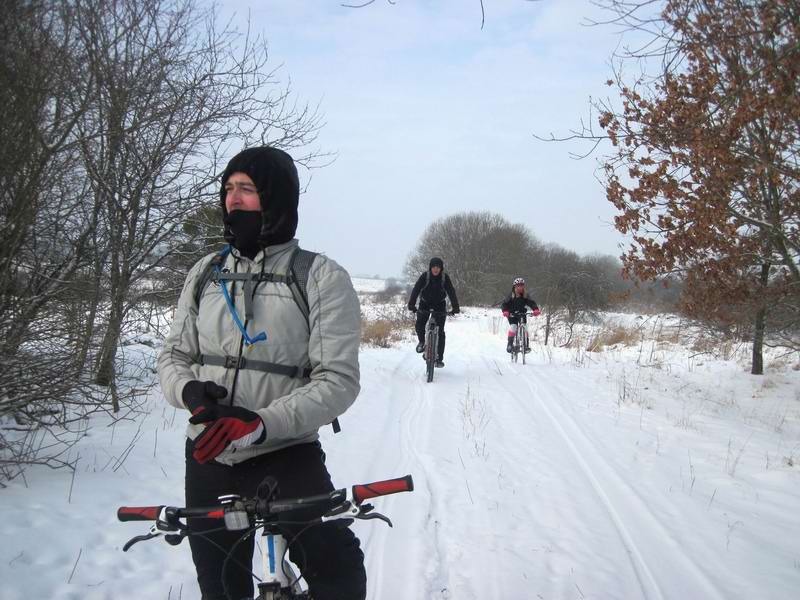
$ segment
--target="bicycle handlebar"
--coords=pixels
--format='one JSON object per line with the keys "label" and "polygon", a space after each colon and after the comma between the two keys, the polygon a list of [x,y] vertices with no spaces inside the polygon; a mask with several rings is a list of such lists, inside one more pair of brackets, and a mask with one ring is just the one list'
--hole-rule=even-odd
{"label": "bicycle handlebar", "polygon": [[[264,500],[242,499],[242,507],[253,516],[264,519],[277,514],[310,507],[324,507],[324,513],[336,513],[339,508],[349,509],[351,504],[356,510],[366,499],[414,490],[412,475],[403,477],[364,484],[353,485],[349,490],[342,488],[326,494],[290,499],[270,501]],[[189,517],[198,517],[222,519],[231,506],[222,504],[218,506],[186,508],[161,505],[140,507],[122,506],[117,510],[118,521],[156,521],[160,523],[175,525],[177,519]],[[361,512],[357,510],[349,516],[355,516]]]}

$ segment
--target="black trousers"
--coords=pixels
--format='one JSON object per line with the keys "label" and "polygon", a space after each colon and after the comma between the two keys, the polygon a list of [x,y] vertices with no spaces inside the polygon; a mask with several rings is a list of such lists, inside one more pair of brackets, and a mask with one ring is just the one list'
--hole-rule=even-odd
{"label": "black trousers", "polygon": [[[440,360],[443,360],[445,345],[445,341],[446,337],[444,328],[447,314],[436,314],[432,316],[439,327],[438,342],[438,356]],[[420,343],[424,343],[426,326],[429,314],[418,311],[416,318],[415,329]]]}
{"label": "black trousers", "polygon": [[[334,489],[324,462],[325,456],[319,443],[301,444],[263,455],[232,466],[212,462],[201,465],[191,457],[192,441],[186,441],[186,503],[187,507],[215,505],[219,495],[232,493],[250,497],[254,496],[260,482],[267,476],[274,477],[278,483],[277,498],[289,498],[324,493]],[[309,587],[310,596],[315,600],[363,600],[366,596],[366,575],[359,541],[350,529],[335,521],[306,529],[296,538],[303,526],[286,526],[282,534],[290,542],[289,557],[299,568]],[[227,600],[222,583],[222,569],[226,554],[240,539],[243,533],[224,530],[210,533],[206,537],[190,536],[189,541],[203,600]],[[255,595],[251,571],[255,535],[238,545],[226,569],[226,582],[231,599],[251,598]],[[202,531],[221,528],[220,520],[189,519],[190,529]]]}

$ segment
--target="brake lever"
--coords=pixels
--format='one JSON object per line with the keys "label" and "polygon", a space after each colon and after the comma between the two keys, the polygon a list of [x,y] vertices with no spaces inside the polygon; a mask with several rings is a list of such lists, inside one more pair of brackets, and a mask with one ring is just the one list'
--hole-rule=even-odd
{"label": "brake lever", "polygon": [[377,519],[382,521],[386,523],[390,527],[394,527],[390,519],[384,515],[380,513],[376,512],[371,512],[367,514],[361,514],[355,518],[362,520],[368,520]]}
{"label": "brake lever", "polygon": [[164,534],[165,541],[171,545],[175,546],[179,545],[186,536],[185,532],[178,534]]}
{"label": "brake lever", "polygon": [[148,534],[136,536],[128,541],[123,547],[123,551],[126,552],[135,544],[141,541],[145,541],[163,535],[153,524],[149,530]]}

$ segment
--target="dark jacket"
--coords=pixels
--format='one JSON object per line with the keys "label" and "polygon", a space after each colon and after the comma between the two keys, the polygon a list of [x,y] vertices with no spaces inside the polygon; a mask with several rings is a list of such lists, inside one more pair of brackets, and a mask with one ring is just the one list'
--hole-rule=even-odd
{"label": "dark jacket", "polygon": [[513,314],[515,312],[522,312],[526,310],[526,306],[532,309],[537,309],[539,308],[535,301],[526,295],[520,297],[514,296],[513,292],[502,302],[501,306],[502,310]]}
{"label": "dark jacket", "polygon": [[415,307],[419,297],[419,308],[423,310],[429,309],[443,312],[446,308],[446,298],[449,297],[451,305],[453,311],[458,312],[460,309],[456,294],[449,276],[443,270],[439,275],[435,276],[428,271],[422,273],[416,283],[411,293],[408,303],[409,308]]}

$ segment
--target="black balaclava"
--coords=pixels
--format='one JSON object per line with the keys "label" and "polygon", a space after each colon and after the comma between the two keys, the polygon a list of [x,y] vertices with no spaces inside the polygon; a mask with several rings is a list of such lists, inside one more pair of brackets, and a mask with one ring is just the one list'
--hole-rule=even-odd
{"label": "black balaclava", "polygon": [[[261,246],[259,243],[262,226],[262,215],[261,211],[253,211],[236,210],[226,215],[223,220],[226,235],[226,239],[244,255],[251,259],[255,258],[259,251]],[[228,234],[230,231],[230,239]]]}
{"label": "black balaclava", "polygon": [[[433,267],[438,266],[441,270],[437,277],[441,276],[443,272],[444,268],[443,260],[437,257],[433,257],[430,261],[429,266],[429,272]],[[430,273],[431,276],[434,277],[433,273]]]}
{"label": "black balaclava", "polygon": [[[282,150],[267,146],[245,149],[231,159],[222,175],[220,197],[223,218],[225,239],[247,255],[260,247],[285,243],[293,239],[298,224],[299,180],[297,170],[291,156]],[[229,177],[236,172],[242,172],[250,177],[258,190],[261,207],[260,216],[256,217],[253,212],[236,210],[229,216],[225,204],[226,196],[225,185]],[[253,246],[253,232],[257,228],[258,232]],[[260,221],[260,225],[256,225],[254,221]]]}

